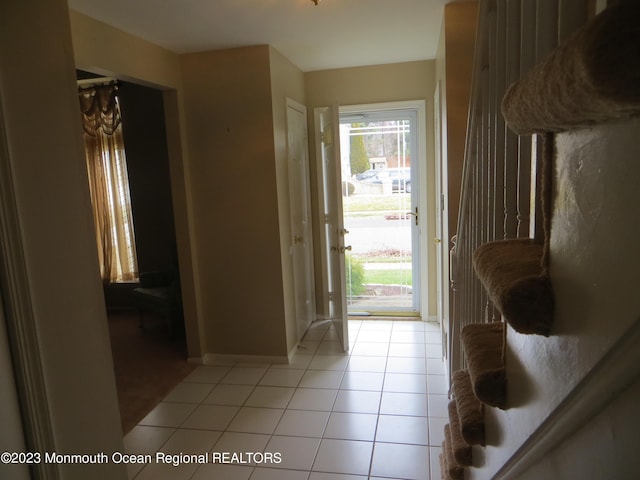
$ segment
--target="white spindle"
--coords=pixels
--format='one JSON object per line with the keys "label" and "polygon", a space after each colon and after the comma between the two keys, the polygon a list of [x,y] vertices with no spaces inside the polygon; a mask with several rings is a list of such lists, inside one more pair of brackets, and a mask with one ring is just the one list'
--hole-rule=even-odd
{"label": "white spindle", "polygon": [[[515,238],[518,234],[518,190],[517,186],[518,172],[518,137],[503,123],[503,130],[505,138],[504,155],[505,159],[504,166],[504,215],[503,238]],[[506,4],[505,33],[505,87],[509,86],[520,77],[521,27],[521,0],[507,0]]]}
{"label": "white spindle", "polygon": [[562,40],[587,20],[590,1],[582,0],[480,0],[476,46],[458,223],[451,258],[452,286],[452,317],[449,358],[451,372],[465,367],[465,358],[459,342],[460,331],[466,324],[496,320],[499,314],[489,300],[472,267],[472,253],[480,244],[502,238],[531,237],[541,238],[540,172],[541,139],[536,136],[517,136],[506,127],[500,111],[501,100],[508,86],[529,70]]}

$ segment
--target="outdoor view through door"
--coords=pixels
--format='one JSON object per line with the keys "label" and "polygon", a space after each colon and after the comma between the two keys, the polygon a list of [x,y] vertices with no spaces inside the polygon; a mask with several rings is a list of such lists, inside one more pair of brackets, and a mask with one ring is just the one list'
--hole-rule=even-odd
{"label": "outdoor view through door", "polygon": [[347,231],[345,242],[349,251],[346,256],[346,284],[348,311],[350,315],[417,315],[419,311],[419,274],[418,243],[419,233],[418,190],[417,113],[415,109],[340,112],[340,140],[344,226]]}

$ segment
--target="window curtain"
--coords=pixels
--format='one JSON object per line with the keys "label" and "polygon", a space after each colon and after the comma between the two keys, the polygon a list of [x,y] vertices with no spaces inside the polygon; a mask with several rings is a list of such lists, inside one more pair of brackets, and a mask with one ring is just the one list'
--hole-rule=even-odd
{"label": "window curtain", "polygon": [[116,84],[81,87],[79,94],[84,134],[85,149],[100,265],[101,276],[105,284],[134,281],[138,280],[138,272],[128,178],[122,129],[121,116]]}

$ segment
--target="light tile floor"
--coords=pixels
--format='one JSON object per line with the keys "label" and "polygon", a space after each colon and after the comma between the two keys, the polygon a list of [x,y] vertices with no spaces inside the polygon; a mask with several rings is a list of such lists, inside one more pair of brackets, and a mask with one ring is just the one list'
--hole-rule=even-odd
{"label": "light tile floor", "polygon": [[[154,455],[151,464],[128,464],[129,478],[139,480],[202,480],[206,479],[243,480],[361,480],[403,479],[435,480],[440,478],[438,458],[447,416],[447,393],[438,325],[416,321],[349,320],[350,352],[342,352],[334,329],[330,322],[315,322],[301,343],[298,353],[291,365],[265,365],[245,364],[200,366],[176,388],[124,438],[126,453]],[[244,454],[233,463],[183,463],[177,466],[155,462],[157,451],[169,454],[209,454],[210,461],[216,451]],[[246,453],[280,454],[281,463],[268,463]]]}

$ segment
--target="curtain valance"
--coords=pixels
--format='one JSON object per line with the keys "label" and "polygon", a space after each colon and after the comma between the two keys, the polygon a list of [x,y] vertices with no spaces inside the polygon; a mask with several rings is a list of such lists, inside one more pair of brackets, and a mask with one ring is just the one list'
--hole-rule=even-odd
{"label": "curtain valance", "polygon": [[91,136],[96,136],[98,129],[102,130],[105,135],[113,135],[115,131],[121,123],[121,117],[117,94],[118,88],[116,84],[109,84],[107,85],[95,85],[85,88],[79,89],[79,96],[84,132]]}

